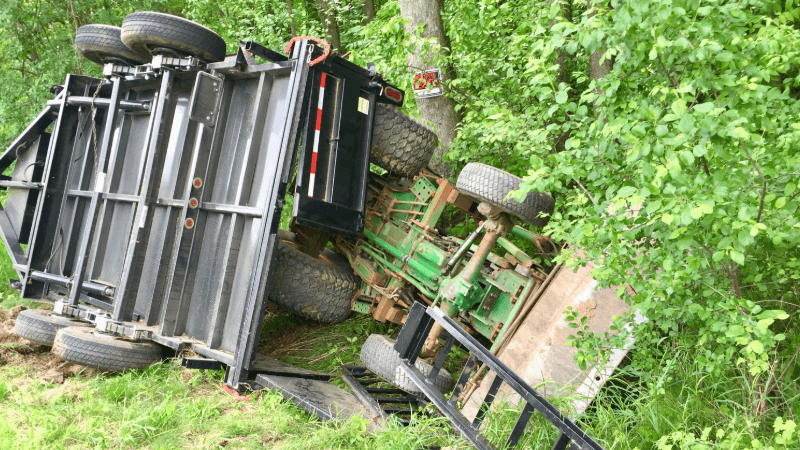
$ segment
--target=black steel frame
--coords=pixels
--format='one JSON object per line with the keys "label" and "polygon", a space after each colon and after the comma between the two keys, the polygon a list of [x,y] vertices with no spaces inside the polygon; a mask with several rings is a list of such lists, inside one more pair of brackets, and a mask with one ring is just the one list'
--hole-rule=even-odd
{"label": "black steel frame", "polygon": [[321,143],[327,162],[317,173],[330,195],[314,199],[314,207],[295,210],[299,223],[348,234],[361,232],[375,102],[399,102],[384,95],[387,84],[379,75],[334,55],[312,67],[308,62],[323,52],[310,41],[296,42],[288,58],[252,42],[242,42],[236,54],[207,66],[196,59],[156,55],[149,64],[134,67],[106,64],[103,79],[71,75],[39,115],[0,157],[0,172],[16,161],[13,176],[0,178],[0,188],[11,191],[5,208],[0,208],[0,232],[20,281],[15,285],[24,297],[39,299],[57,294],[56,312],[92,322],[101,330],[153,341],[177,350],[190,345],[196,353],[228,366],[226,383],[235,389],[259,373],[254,364],[286,190],[298,164],[298,186],[307,181],[311,147],[308,131],[315,124],[319,77],[324,73],[337,80],[321,119],[325,130],[333,130]]}
{"label": "black steel frame", "polygon": [[[454,427],[480,450],[487,450],[496,448],[481,432],[482,422],[502,384],[507,384],[526,403],[503,448],[515,447],[534,411],[539,412],[560,431],[560,435],[553,447],[554,450],[565,450],[572,444],[573,448],[600,450],[604,449],[578,426],[471,336],[440,309],[416,303],[410,309],[408,317],[398,336],[394,347],[402,359],[402,369],[437,407],[444,414],[450,419]],[[457,407],[457,401],[477,361],[483,362],[495,376],[491,386],[475,419],[471,423]],[[433,384],[456,340],[469,351],[470,355],[449,399]],[[447,337],[433,368],[427,377],[413,365],[435,322],[442,326]]]}

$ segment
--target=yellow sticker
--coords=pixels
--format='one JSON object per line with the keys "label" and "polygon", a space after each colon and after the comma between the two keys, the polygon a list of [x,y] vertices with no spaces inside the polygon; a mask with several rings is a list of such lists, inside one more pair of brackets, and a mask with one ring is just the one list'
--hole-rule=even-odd
{"label": "yellow sticker", "polygon": [[369,110],[369,100],[366,99],[362,97],[359,97],[358,106],[358,110],[359,112],[364,114],[368,114]]}

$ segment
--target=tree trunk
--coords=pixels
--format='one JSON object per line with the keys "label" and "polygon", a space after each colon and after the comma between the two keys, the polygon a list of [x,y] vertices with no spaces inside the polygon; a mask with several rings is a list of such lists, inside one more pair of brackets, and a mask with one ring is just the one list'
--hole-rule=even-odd
{"label": "tree trunk", "polygon": [[376,16],[376,9],[373,0],[364,0],[364,3],[362,7],[362,11],[364,18],[363,24],[367,24],[374,20]]}
{"label": "tree trunk", "polygon": [[[568,61],[574,59],[574,56],[560,48],[556,50],[556,61],[559,67],[556,79],[556,85],[563,83],[570,84],[570,76],[569,69],[567,65]],[[561,17],[568,22],[572,22],[573,18],[572,11],[572,0],[551,0],[559,3]],[[553,144],[553,151],[556,153],[565,151],[565,144],[571,135],[570,131],[564,131],[557,135]],[[555,25],[555,19],[550,25],[551,27]]]}
{"label": "tree trunk", "polygon": [[336,11],[332,4],[331,0],[316,0],[316,4],[321,21],[324,27],[332,49],[333,50],[339,51],[339,53],[344,53],[344,49],[341,44],[339,27],[336,18]]}
{"label": "tree trunk", "polygon": [[[433,123],[441,145],[431,160],[430,167],[443,176],[449,176],[452,170],[444,161],[443,157],[456,134],[456,127],[463,118],[461,114],[455,110],[456,102],[447,96],[441,96],[432,98],[417,100],[417,106],[421,113],[422,118]],[[435,38],[441,46],[449,51],[451,44],[449,39],[445,32],[441,16],[443,5],[439,0],[400,0],[399,4],[402,16],[410,20],[405,29],[412,35],[420,24],[424,25],[422,33],[422,38]],[[414,53],[408,55],[408,66],[415,72],[433,68],[432,55],[422,53],[419,47]],[[446,84],[447,80],[454,79],[456,75],[453,66],[441,67],[444,84],[444,92],[447,93]]]}
{"label": "tree trunk", "polygon": [[[574,59],[574,56],[560,48],[556,50],[557,58],[557,62],[559,69],[556,80],[556,83],[569,83],[570,79],[570,76],[567,65],[568,60]],[[561,15],[564,20],[568,22],[573,22],[572,7],[572,0],[558,0]],[[551,25],[551,26],[555,25],[555,20]]]}
{"label": "tree trunk", "polygon": [[286,0],[286,3],[290,20],[290,24],[291,36],[294,37],[296,36],[296,31],[293,13],[292,0]]}
{"label": "tree trunk", "polygon": [[[590,55],[590,73],[591,79],[596,80],[602,78],[610,73],[612,68],[612,62],[610,58],[606,58],[602,63],[600,61],[603,55],[607,51],[606,47],[600,47]],[[601,4],[596,2],[596,0],[587,0],[587,10],[591,11],[589,12],[589,20],[596,15]],[[597,88],[596,91],[598,94],[603,92]]]}

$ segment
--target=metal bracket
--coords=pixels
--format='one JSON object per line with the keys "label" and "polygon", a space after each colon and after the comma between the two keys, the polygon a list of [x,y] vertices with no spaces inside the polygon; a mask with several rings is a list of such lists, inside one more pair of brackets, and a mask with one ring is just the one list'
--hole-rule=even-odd
{"label": "metal bracket", "polygon": [[109,325],[114,324],[120,324],[120,322],[112,320],[110,316],[103,312],[95,315],[95,322],[96,328],[102,332],[107,332],[111,331]]}
{"label": "metal bracket", "polygon": [[226,367],[225,365],[218,361],[210,359],[202,358],[190,358],[184,357],[182,359],[181,366],[188,369],[216,370],[220,370]]}
{"label": "metal bracket", "polygon": [[222,85],[222,78],[203,72],[198,72],[194,90],[191,97],[190,118],[207,126],[212,127],[216,126],[218,107],[221,99]]}

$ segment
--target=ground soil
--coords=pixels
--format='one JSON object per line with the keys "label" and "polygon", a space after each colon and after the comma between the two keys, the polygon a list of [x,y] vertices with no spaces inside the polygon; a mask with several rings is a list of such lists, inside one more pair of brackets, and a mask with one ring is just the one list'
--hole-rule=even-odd
{"label": "ground soil", "polygon": [[62,358],[50,352],[50,347],[37,345],[16,335],[14,329],[16,318],[20,312],[27,309],[21,305],[9,310],[0,309],[0,366],[8,364],[20,367],[29,367],[36,373],[35,377],[44,381],[62,384],[67,379],[75,376],[78,372],[82,372],[83,376],[90,376],[96,372],[92,369],[88,369],[78,365],[69,363]]}

